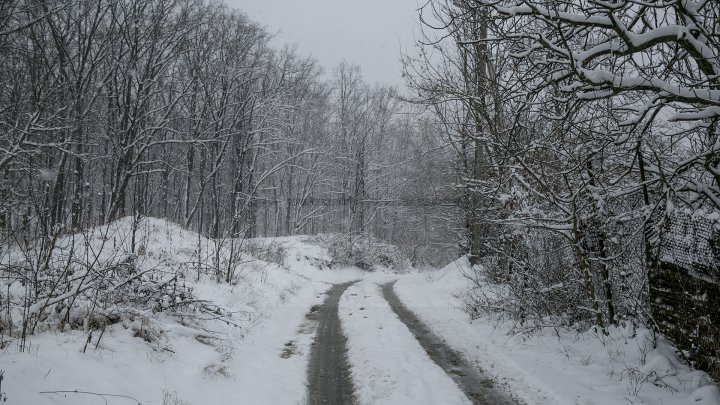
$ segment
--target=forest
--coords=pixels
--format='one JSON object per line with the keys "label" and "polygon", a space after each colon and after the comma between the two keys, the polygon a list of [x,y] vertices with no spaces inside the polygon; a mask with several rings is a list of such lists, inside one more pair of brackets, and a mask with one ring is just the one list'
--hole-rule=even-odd
{"label": "forest", "polygon": [[129,215],[164,217],[210,236],[271,236],[326,232],[372,232],[386,239],[411,241],[399,229],[418,229],[417,236],[427,233],[428,226],[399,207],[431,207],[434,199],[450,199],[431,187],[432,167],[416,159],[439,143],[430,136],[431,130],[399,103],[394,89],[365,83],[357,66],[346,64],[337,67],[329,81],[319,79],[320,69],[314,60],[297,54],[292,48],[271,49],[270,34],[238,12],[220,4],[190,1],[81,2],[56,3],[5,2],[3,6],[3,78],[3,140],[1,215],[3,228],[14,233],[49,236],[87,228]]}
{"label": "forest", "polygon": [[[73,306],[75,296],[108,287],[105,283],[91,284],[89,269],[79,283],[73,265],[91,269],[97,261],[87,257],[55,259],[61,238],[127,218],[163,218],[229,247],[229,258],[252,238],[340,234],[349,242],[375,240],[395,245],[415,268],[438,267],[466,254],[478,287],[468,292],[463,305],[472,318],[488,314],[513,322],[513,333],[533,333],[542,328],[597,328],[598,332],[622,323],[645,324],[669,335],[696,365],[720,377],[720,250],[720,2],[709,0],[498,0],[430,0],[418,8],[419,28],[416,46],[401,56],[406,89],[366,82],[360,67],[346,62],[327,72],[292,46],[273,46],[273,34],[238,10],[211,0],[5,0],[0,3],[0,276],[8,288],[0,293],[0,331],[26,335],[53,305]],[[217,279],[230,284],[233,275],[217,266]],[[479,287],[489,281],[502,288],[502,294]],[[23,284],[23,293],[12,295],[10,284]]]}

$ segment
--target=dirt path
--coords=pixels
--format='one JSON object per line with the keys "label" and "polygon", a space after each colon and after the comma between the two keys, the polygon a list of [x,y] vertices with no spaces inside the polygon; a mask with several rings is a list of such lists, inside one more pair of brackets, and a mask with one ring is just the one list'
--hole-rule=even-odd
{"label": "dirt path", "polygon": [[428,354],[458,385],[474,404],[501,405],[516,403],[508,399],[499,389],[495,388],[493,380],[483,373],[463,360],[461,356],[446,345],[444,341],[431,332],[414,314],[403,305],[393,290],[394,282],[382,285],[383,295],[399,318],[411,331]]}
{"label": "dirt path", "polygon": [[343,293],[353,282],[335,285],[328,291],[328,295],[322,307],[314,309],[313,313],[317,318],[319,322],[316,338],[311,351],[308,372],[308,404],[313,405],[330,404],[335,405],[354,404],[353,386],[350,376],[350,370],[347,358],[346,339],[341,330],[338,312],[338,303]]}

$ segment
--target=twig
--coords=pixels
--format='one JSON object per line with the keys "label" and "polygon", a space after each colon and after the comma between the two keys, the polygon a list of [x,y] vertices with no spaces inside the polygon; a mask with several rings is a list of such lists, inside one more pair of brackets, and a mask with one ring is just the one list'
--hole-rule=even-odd
{"label": "twig", "polygon": [[117,394],[99,393],[80,390],[61,390],[57,391],[42,391],[38,394],[82,394],[93,395],[101,397],[105,399],[104,397],[109,397],[122,398],[129,399],[136,402],[138,405],[142,405],[140,401],[132,396]]}

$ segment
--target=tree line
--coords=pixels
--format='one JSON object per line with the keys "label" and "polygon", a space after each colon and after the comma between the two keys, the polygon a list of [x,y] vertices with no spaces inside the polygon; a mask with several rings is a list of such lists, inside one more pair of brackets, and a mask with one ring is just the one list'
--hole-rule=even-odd
{"label": "tree line", "polygon": [[434,256],[423,246],[444,244],[434,234],[448,222],[432,201],[454,198],[442,189],[436,169],[420,157],[438,144],[432,134],[432,125],[399,100],[393,87],[365,83],[358,67],[345,62],[324,77],[315,59],[298,54],[293,48],[271,46],[272,35],[240,12],[215,2],[200,0],[67,0],[56,2],[10,0],[0,5],[0,78],[0,228],[6,241],[13,243],[75,232],[131,215],[164,217],[212,238],[228,238],[338,232],[375,235],[404,245],[421,260]]}
{"label": "tree line", "polygon": [[[720,3],[712,1],[681,1],[439,0],[429,2],[421,11],[424,28],[418,54],[404,57],[405,75],[413,92],[411,100],[432,110],[449,143],[454,146],[457,185],[465,218],[466,240],[472,263],[484,265],[482,275],[506,286],[503,294],[483,295],[481,289],[470,303],[471,311],[498,311],[515,319],[519,330],[575,324],[578,320],[603,327],[629,319],[644,319],[651,323],[648,280],[674,252],[662,250],[664,238],[694,238],[687,229],[672,228],[670,218],[683,212],[712,224],[720,207],[718,132],[720,115]],[[716,257],[688,259],[692,263],[717,262]],[[705,270],[707,280],[720,280],[716,270]]]}

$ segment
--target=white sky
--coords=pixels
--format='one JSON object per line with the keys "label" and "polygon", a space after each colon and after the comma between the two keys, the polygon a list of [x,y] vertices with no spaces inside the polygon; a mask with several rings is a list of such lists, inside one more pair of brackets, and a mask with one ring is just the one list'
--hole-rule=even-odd
{"label": "white sky", "polygon": [[270,32],[280,32],[274,45],[297,44],[299,53],[313,55],[328,74],[343,60],[362,66],[363,78],[370,83],[377,82],[404,87],[399,59],[401,50],[412,50],[414,31],[418,31],[417,0],[224,0],[227,4],[244,12],[254,20],[267,27]]}

